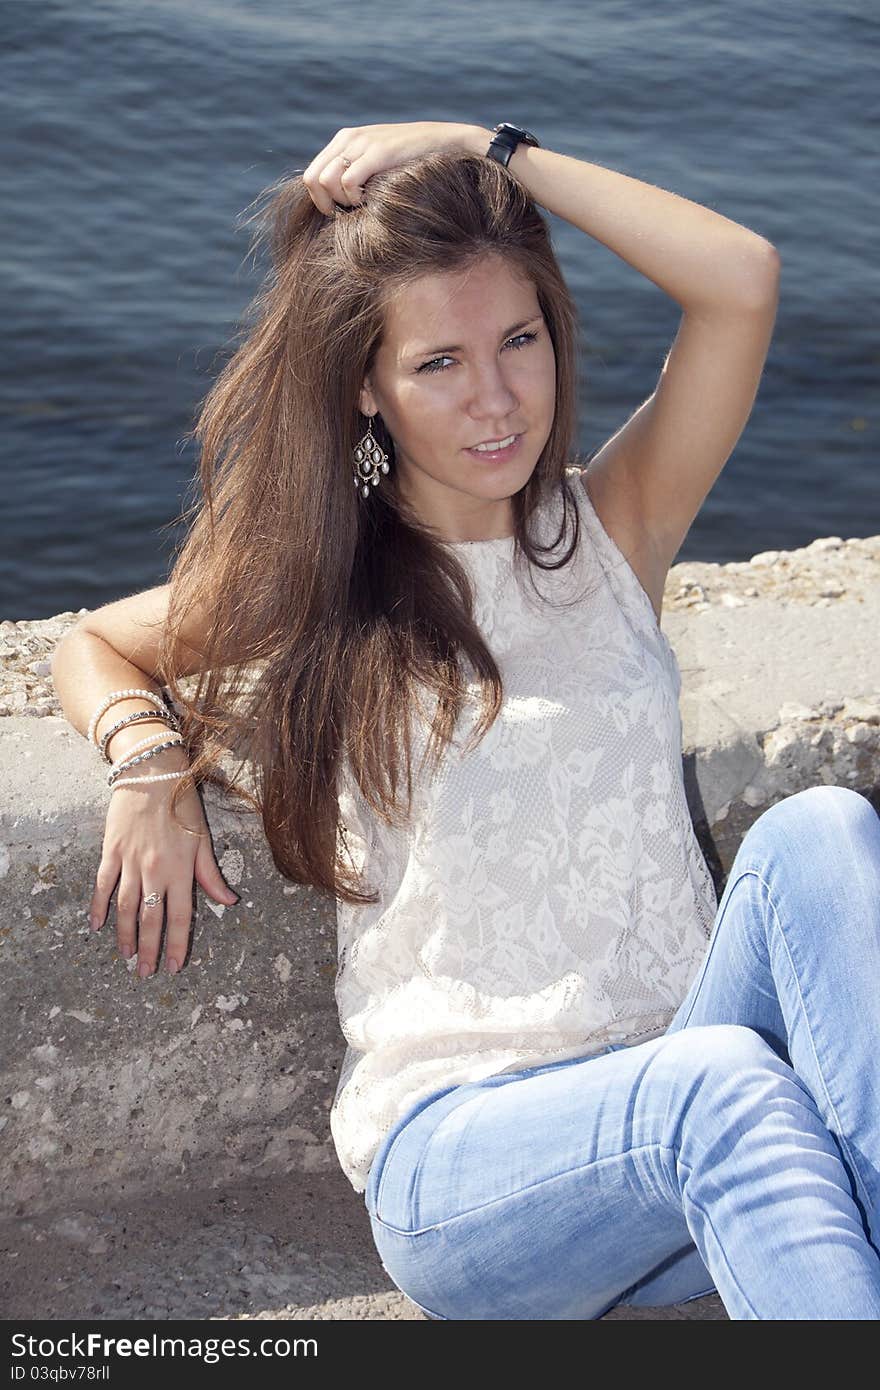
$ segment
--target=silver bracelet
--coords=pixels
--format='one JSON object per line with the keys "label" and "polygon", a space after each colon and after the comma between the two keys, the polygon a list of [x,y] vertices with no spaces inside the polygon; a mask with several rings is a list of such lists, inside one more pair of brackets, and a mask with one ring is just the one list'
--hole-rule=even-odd
{"label": "silver bracelet", "polygon": [[106,750],[110,740],[117,731],[132,723],[145,720],[160,720],[167,723],[176,730],[180,728],[176,718],[170,711],[166,713],[158,710],[137,711],[114,723],[101,738],[99,745],[99,751],[106,762],[112,761]]}
{"label": "silver bracelet", "polygon": [[138,764],[153,757],[166,748],[183,745],[182,736],[176,735],[171,739],[163,742],[143,752],[132,758],[123,760],[113,766],[107,780],[109,787],[113,785],[123,771],[127,771]]}
{"label": "silver bracelet", "polygon": [[151,746],[156,740],[163,740],[167,738],[167,731],[154,733],[128,748],[125,753],[120,759],[110,765],[115,768],[121,767],[136,753],[147,747]]}
{"label": "silver bracelet", "polygon": [[151,702],[164,712],[168,710],[167,702],[153,691],[143,689],[129,688],[109,692],[93,714],[87,733],[88,740],[97,746],[95,736],[97,724],[104,712],[119,700],[129,697],[141,697]]}

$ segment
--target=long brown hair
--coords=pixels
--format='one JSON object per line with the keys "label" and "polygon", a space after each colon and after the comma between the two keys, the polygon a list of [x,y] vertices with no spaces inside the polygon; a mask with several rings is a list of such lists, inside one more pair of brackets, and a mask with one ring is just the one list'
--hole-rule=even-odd
{"label": "long brown hair", "polygon": [[[466,154],[434,153],[369,178],[362,202],[327,217],[317,209],[299,175],[271,186],[255,244],[270,240],[271,268],[244,321],[243,338],[202,403],[194,434],[201,444],[199,473],[204,500],[183,515],[194,519],[171,569],[169,607],[161,641],[159,674],[180,712],[193,772],[174,786],[173,809],[186,786],[213,781],[260,812],[275,865],[284,877],[354,903],[376,902],[337,851],[339,765],[345,755],[366,803],[390,825],[405,824],[412,810],[411,715],[420,689],[433,691],[437,702],[425,759],[435,771],[455,728],[465,695],[464,656],[479,680],[484,707],[477,742],[496,719],[504,699],[500,672],[474,620],[472,582],[456,555],[422,526],[397,495],[393,441],[378,414],[371,427],[391,459],[391,471],[365,500],[353,483],[353,450],[370,423],[359,412],[359,393],[381,339],[386,298],[422,274],[465,269],[487,253],[501,255],[534,283],[556,356],[556,411],[547,443],[527,484],[512,498],[515,565],[557,570],[570,561],[578,542],[578,518],[566,473],[576,426],[577,312],[551,244],[548,225],[520,182],[494,159]],[[196,603],[211,624],[196,689],[187,696],[174,676],[181,650],[180,619]],[[529,536],[528,520],[549,489],[563,493],[563,521],[558,538],[546,547]],[[253,771],[256,796],[220,770],[220,758],[230,749],[238,749]],[[572,543],[556,563],[540,559],[556,548],[574,515]],[[402,755],[406,779],[406,806],[397,801]]]}

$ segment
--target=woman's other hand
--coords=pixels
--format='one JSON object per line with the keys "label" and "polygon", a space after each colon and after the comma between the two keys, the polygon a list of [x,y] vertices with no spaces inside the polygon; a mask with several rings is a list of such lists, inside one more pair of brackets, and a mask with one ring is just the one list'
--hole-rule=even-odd
{"label": "woman's other hand", "polygon": [[427,153],[458,150],[462,153],[485,153],[488,146],[488,132],[477,126],[451,122],[415,122],[368,125],[341,129],[315,157],[303,172],[303,181],[317,207],[326,215],[333,215],[336,205],[349,206],[362,202],[364,186],[371,175],[382,170],[399,166]]}
{"label": "woman's other hand", "polygon": [[[160,781],[140,787],[122,786],[111,795],[101,859],[89,911],[90,920],[99,928],[106,918],[109,901],[118,880],[116,919],[117,948],[126,959],[137,952],[139,976],[151,975],[157,967],[164,915],[168,909],[165,952],[166,970],[172,973],[181,967],[187,954],[192,914],[194,878],[212,899],[230,907],[238,898],[225,882],[212,850],[210,835],[198,791],[191,787],[180,799],[176,812],[182,827],[172,818],[169,806],[173,783]],[[165,770],[187,768],[188,760],[179,748],[166,749],[151,762]],[[159,901],[153,905],[144,903],[145,895],[159,894]]]}

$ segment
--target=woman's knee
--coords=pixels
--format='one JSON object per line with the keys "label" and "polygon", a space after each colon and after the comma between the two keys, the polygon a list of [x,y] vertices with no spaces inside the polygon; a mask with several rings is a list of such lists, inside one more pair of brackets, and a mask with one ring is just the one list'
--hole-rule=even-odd
{"label": "woman's knee", "polygon": [[734,864],[738,874],[755,870],[765,880],[774,894],[784,891],[778,875],[785,877],[785,892],[789,903],[798,900],[808,905],[833,892],[849,894],[860,882],[868,896],[875,894],[872,865],[880,877],[880,817],[869,800],[851,788],[833,784],[808,788],[781,799],[762,813],[745,834]]}
{"label": "woman's knee", "polygon": [[665,1036],[671,1048],[693,1056],[695,1068],[709,1072],[734,1065],[760,1064],[768,1057],[776,1057],[771,1047],[756,1030],[743,1023],[715,1023],[694,1025]]}
{"label": "woman's knee", "polygon": [[860,829],[867,829],[880,835],[880,817],[870,801],[865,796],[851,788],[836,784],[824,784],[810,787],[784,797],[766,809],[750,828],[749,834],[763,826],[776,826],[793,822],[805,827],[811,835],[831,834],[839,838],[841,821]]}
{"label": "woman's knee", "polygon": [[755,1029],[742,1024],[718,1023],[690,1026],[666,1036],[668,1047],[663,1049],[657,1060],[682,1082],[682,1093],[689,1104],[700,1096],[700,1106],[706,1098],[713,1104],[723,1104],[726,1099],[740,1103],[751,1086],[762,1098],[778,1092],[805,1092],[806,1088],[793,1070]]}

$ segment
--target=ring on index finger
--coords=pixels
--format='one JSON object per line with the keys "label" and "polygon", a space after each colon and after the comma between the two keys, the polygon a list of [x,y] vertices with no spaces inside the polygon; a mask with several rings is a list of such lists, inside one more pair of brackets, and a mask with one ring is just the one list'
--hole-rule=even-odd
{"label": "ring on index finger", "polygon": [[158,905],[162,902],[163,896],[160,892],[153,892],[144,896],[143,901],[145,906],[154,906]]}

